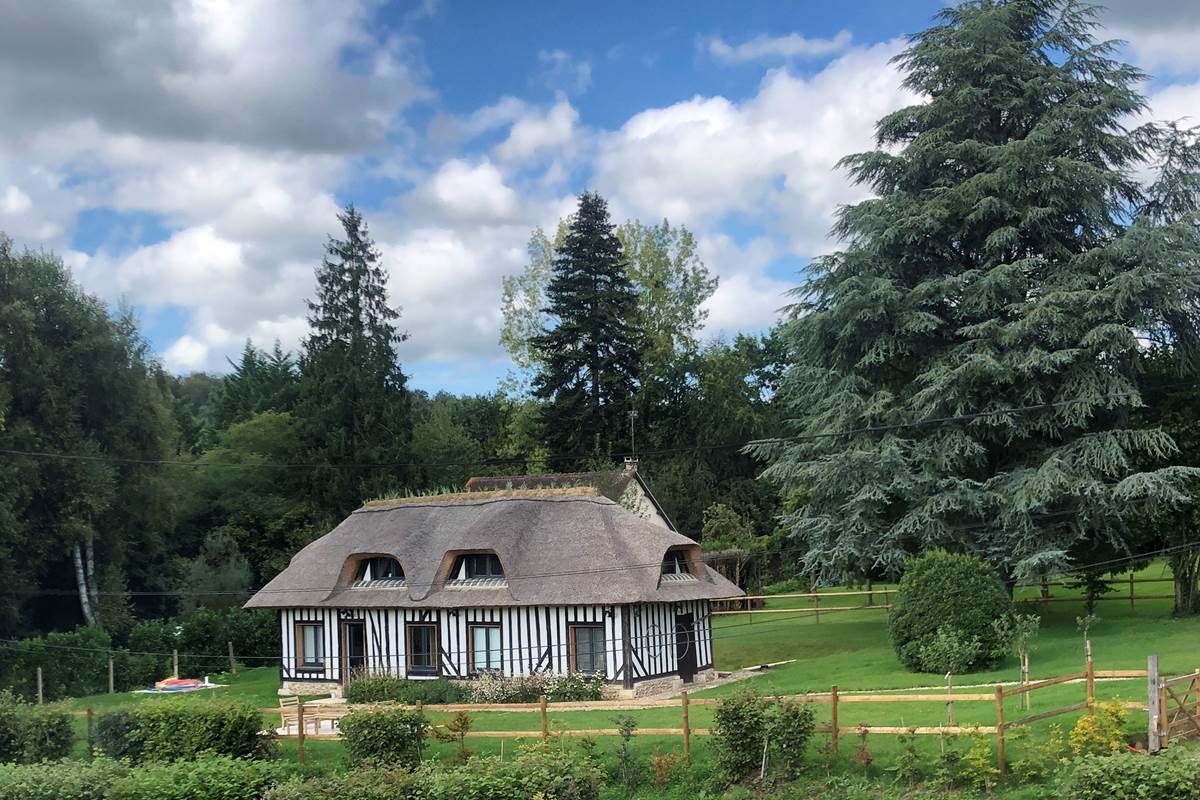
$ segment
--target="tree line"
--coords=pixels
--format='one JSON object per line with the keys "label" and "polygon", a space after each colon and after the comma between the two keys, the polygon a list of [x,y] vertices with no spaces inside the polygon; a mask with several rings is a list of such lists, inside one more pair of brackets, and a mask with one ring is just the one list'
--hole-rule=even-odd
{"label": "tree line", "polygon": [[[1017,1],[949,7],[897,57],[906,85],[922,99],[878,121],[878,147],[841,163],[873,196],[839,210],[834,232],[843,248],[811,263],[778,325],[763,334],[705,339],[706,304],[718,287],[686,226],[612,221],[604,198],[588,191],[553,233],[533,231],[526,268],[502,281],[502,340],[515,369],[493,393],[463,396],[411,390],[400,364],[405,335],[387,293],[381,259],[359,210],[347,208],[317,270],[307,335],[296,354],[250,342],[225,374],[170,375],[153,359],[129,309],[111,310],[79,289],[59,259],[0,243],[0,449],[0,554],[0,634],[9,635],[88,622],[119,630],[136,618],[173,612],[202,594],[172,595],[179,588],[227,587],[204,604],[232,603],[368,497],[460,486],[471,475],[610,468],[631,453],[679,528],[709,547],[760,552],[772,574],[820,583],[897,576],[908,557],[937,547],[980,555],[1010,582],[1168,547],[1181,611],[1200,611],[1200,547],[1194,547],[1200,290],[1200,136],[1177,123],[1131,123],[1146,111],[1140,75],[1097,37],[1095,12],[1069,3]],[[69,454],[70,459],[12,455],[12,450]]]}

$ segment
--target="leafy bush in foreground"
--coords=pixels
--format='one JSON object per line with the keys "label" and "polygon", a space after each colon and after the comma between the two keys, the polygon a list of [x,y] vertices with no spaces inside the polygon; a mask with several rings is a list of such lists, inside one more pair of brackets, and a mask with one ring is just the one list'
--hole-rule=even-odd
{"label": "leafy bush in foreground", "polygon": [[1065,796],[1069,800],[1200,800],[1200,759],[1183,751],[1173,749],[1157,757],[1126,753],[1104,756],[1087,756],[1077,762]]}
{"label": "leafy bush in foreground", "polygon": [[[1013,613],[1013,604],[999,578],[989,566],[976,557],[935,550],[909,561],[893,599],[888,621],[892,644],[901,662],[911,671],[921,671],[925,666],[925,660],[953,660],[965,671],[983,669],[995,663],[1006,650],[1008,643],[1001,640],[997,621]],[[966,658],[966,649],[973,649],[972,640],[978,641],[978,649],[970,660]]]}
{"label": "leafy bush in foreground", "polygon": [[127,710],[119,710],[102,714],[96,718],[95,735],[95,745],[107,756],[115,760],[127,759],[132,762],[140,760],[142,753],[142,743],[138,734],[138,718],[134,712]]}
{"label": "leafy bush in foreground", "polygon": [[128,765],[104,759],[98,759],[91,761],[64,761],[24,765],[0,764],[0,800],[105,800],[110,784],[129,773]]}
{"label": "leafy bush in foreground", "polygon": [[6,689],[0,692],[0,762],[34,762],[59,759],[69,754],[73,738],[70,716],[64,711],[54,706],[36,706],[23,702]]}
{"label": "leafy bush in foreground", "polygon": [[476,703],[536,703],[542,695],[550,702],[572,702],[598,700],[602,697],[604,679],[602,675],[580,673],[552,675],[537,673],[529,675],[508,677],[491,674],[481,675],[472,682],[469,689],[470,701]]}
{"label": "leafy bush in foreground", "polygon": [[340,719],[339,726],[346,752],[350,759],[356,762],[377,761],[415,767],[420,761],[424,739],[427,733],[428,725],[422,713],[395,708],[379,708],[354,711]]}
{"label": "leafy bush in foreground", "polygon": [[282,765],[271,762],[236,759],[220,756],[210,756],[197,760],[147,765],[133,770],[113,781],[104,800],[257,800],[273,786],[285,779],[287,771]]}

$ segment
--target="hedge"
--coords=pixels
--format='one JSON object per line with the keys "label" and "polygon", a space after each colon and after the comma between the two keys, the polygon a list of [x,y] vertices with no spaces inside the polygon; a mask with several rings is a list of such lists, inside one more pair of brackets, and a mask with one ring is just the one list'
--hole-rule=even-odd
{"label": "hedge", "polygon": [[105,800],[259,800],[271,787],[285,779],[289,771],[283,765],[271,762],[242,760],[221,756],[210,756],[199,760],[149,765],[132,770],[125,775],[114,780],[104,796]]}
{"label": "hedge", "polygon": [[0,762],[17,762],[29,763],[62,758],[69,754],[74,739],[70,715],[55,706],[36,706],[23,702],[6,689],[0,692]]}
{"label": "hedge", "polygon": [[1200,758],[1172,746],[1166,753],[1152,758],[1141,754],[1124,753],[1110,756],[1086,756],[1077,763],[1070,778],[1066,797],[1070,800],[1200,800]]}
{"label": "hedge", "polygon": [[423,742],[428,730],[428,725],[422,713],[395,708],[379,708],[353,711],[339,720],[339,728],[347,755],[353,762],[378,761],[398,764],[402,766],[415,766],[420,762]]}
{"label": "hedge", "polygon": [[24,765],[0,764],[0,800],[105,800],[111,785],[118,779],[128,774],[130,769],[127,765],[101,758],[90,761],[64,761]]}
{"label": "hedge", "polygon": [[235,758],[262,758],[274,755],[274,741],[261,735],[262,719],[255,706],[243,703],[219,702],[208,704],[163,702],[142,704],[135,709],[136,727],[128,734],[141,749],[141,758],[152,761],[170,761],[196,758],[202,755],[220,755]]}
{"label": "hedge", "polygon": [[439,678],[432,680],[413,680],[387,675],[365,675],[353,679],[347,688],[346,699],[351,704],[377,703],[390,701],[410,705],[420,702],[427,705],[465,702],[469,694],[463,687],[444,678]]}

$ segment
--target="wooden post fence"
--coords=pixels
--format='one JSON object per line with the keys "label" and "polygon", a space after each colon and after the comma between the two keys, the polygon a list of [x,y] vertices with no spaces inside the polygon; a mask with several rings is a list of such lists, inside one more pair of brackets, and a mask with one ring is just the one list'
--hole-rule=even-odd
{"label": "wooden post fence", "polygon": [[175,678],[179,678],[179,663],[178,650],[173,648],[172,659],[172,663],[173,667],[172,676]]}
{"label": "wooden post fence", "polygon": [[541,736],[545,746],[548,742],[549,732],[547,710],[547,701],[545,695],[539,696],[539,705],[541,728]]}
{"label": "wooden post fence", "polygon": [[1089,657],[1086,666],[1086,693],[1087,711],[1089,715],[1094,715],[1095,711],[1095,678],[1094,661]]}
{"label": "wooden post fence", "polygon": [[299,763],[303,764],[305,760],[305,734],[304,705],[302,701],[297,704],[297,720],[298,734],[297,738],[298,758]]}
{"label": "wooden post fence", "polygon": [[815,623],[819,625],[820,617],[820,596],[814,592],[812,596],[812,601],[814,605],[814,613]]}
{"label": "wooden post fence", "polygon": [[831,755],[836,758],[838,754],[839,742],[838,696],[838,687],[836,684],[831,686],[830,694],[831,704]]}
{"label": "wooden post fence", "polygon": [[1162,749],[1162,744],[1159,740],[1158,735],[1159,720],[1162,716],[1162,710],[1158,704],[1159,693],[1158,688],[1158,655],[1146,656],[1146,748],[1152,755]]}
{"label": "wooden post fence", "polygon": [[691,732],[689,720],[689,699],[687,690],[682,690],[681,695],[682,719],[684,750],[685,760],[690,761],[691,739]]}
{"label": "wooden post fence", "polygon": [[1129,575],[1128,583],[1129,591],[1129,601],[1131,610],[1135,610],[1135,583],[1133,570]]}
{"label": "wooden post fence", "polygon": [[38,666],[36,669],[36,685],[37,701],[38,705],[43,704],[43,674],[42,667]]}
{"label": "wooden post fence", "polygon": [[237,667],[235,659],[233,643],[228,641],[228,647],[229,669],[231,674],[235,676],[237,675]]}
{"label": "wooden post fence", "polygon": [[94,717],[93,710],[89,707],[86,712],[87,751],[89,759],[94,757]]}
{"label": "wooden post fence", "polygon": [[114,676],[114,658],[110,655],[108,659],[108,693],[113,694],[115,689]]}
{"label": "wooden post fence", "polygon": [[[953,699],[948,699],[946,704],[947,720],[947,725],[951,726],[955,726],[954,707]],[[948,672],[946,675],[947,687],[947,698],[952,697],[953,681],[952,673]]]}
{"label": "wooden post fence", "polygon": [[1002,686],[996,684],[995,689],[996,715],[997,762],[1000,775],[1005,774],[1006,770],[1005,735],[1004,730],[1004,691]]}

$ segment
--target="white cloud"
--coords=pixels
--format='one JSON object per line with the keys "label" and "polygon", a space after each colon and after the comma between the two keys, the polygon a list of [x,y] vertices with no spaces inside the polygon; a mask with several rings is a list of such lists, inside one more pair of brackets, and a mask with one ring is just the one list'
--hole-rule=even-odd
{"label": "white cloud", "polygon": [[9,185],[5,190],[2,197],[0,197],[0,213],[7,215],[13,215],[22,213],[29,210],[32,206],[32,202],[29,196],[18,187],[14,185]]}
{"label": "white cloud", "polygon": [[568,94],[582,94],[590,87],[592,79],[590,61],[574,59],[567,51],[560,49],[538,51],[539,70],[537,74],[537,81],[553,91]]}
{"label": "white cloud", "polygon": [[697,97],[663,108],[638,113],[615,132],[600,137],[596,182],[601,191],[621,197],[632,213],[649,219],[664,216],[698,227],[709,227],[731,216],[742,215],[786,235],[797,253],[811,256],[827,246],[826,235],[837,205],[864,197],[866,190],[851,185],[844,173],[835,169],[836,162],[848,153],[873,147],[874,122],[882,115],[914,99],[888,61],[902,45],[897,41],[850,51],[811,77],[796,76],[782,68],[767,73],[756,95],[739,104],[722,97]]}
{"label": "white cloud", "polygon": [[475,165],[460,159],[451,159],[445,163],[407,198],[408,205],[440,218],[453,217],[463,224],[494,224],[513,221],[519,205],[517,193],[505,183],[500,171],[486,159]]}
{"label": "white cloud", "polygon": [[715,59],[729,63],[738,63],[766,59],[787,59],[814,58],[832,55],[845,51],[851,45],[852,37],[849,31],[843,30],[829,38],[810,38],[798,33],[781,36],[760,35],[734,46],[717,35],[699,40],[700,47]]}
{"label": "white cloud", "polygon": [[1098,18],[1105,27],[1105,35],[1128,41],[1134,59],[1138,65],[1160,76],[1187,74],[1200,71],[1200,49],[1195,45],[1200,39],[1200,4],[1186,0],[1106,0]]}
{"label": "white cloud", "polygon": [[561,97],[553,106],[546,110],[526,109],[514,121],[507,137],[495,150],[497,157],[507,160],[526,160],[552,151],[562,151],[568,148],[580,133],[578,128],[579,114],[565,97]]}

